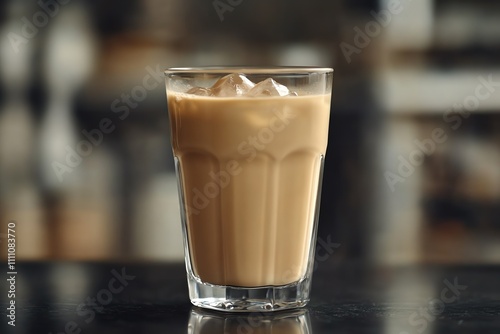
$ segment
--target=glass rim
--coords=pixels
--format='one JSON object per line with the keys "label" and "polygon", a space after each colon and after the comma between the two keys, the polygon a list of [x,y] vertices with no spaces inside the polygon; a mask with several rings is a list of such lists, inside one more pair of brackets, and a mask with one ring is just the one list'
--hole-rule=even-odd
{"label": "glass rim", "polygon": [[330,74],[334,72],[333,68],[326,67],[306,66],[265,66],[261,67],[257,66],[207,66],[205,67],[175,67],[169,68],[163,72],[167,76],[174,74],[182,75],[193,74],[220,74],[241,73],[250,75],[257,74],[277,74],[286,75],[315,74]]}

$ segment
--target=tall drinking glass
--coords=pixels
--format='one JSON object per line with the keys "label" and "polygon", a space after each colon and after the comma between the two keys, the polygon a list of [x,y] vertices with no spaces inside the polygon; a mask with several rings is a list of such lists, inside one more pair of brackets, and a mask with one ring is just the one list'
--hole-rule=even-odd
{"label": "tall drinking glass", "polygon": [[318,219],[323,165],[327,145],[333,70],[329,68],[278,67],[274,68],[172,68],[165,72],[172,145],[178,179],[190,300],[195,306],[226,311],[273,311],[304,306],[309,300]]}

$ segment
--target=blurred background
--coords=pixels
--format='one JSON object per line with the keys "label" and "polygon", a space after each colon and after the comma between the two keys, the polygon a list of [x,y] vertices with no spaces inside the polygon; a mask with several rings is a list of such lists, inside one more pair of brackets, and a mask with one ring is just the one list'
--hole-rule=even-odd
{"label": "blurred background", "polygon": [[340,261],[351,260],[382,264],[447,263],[500,263],[500,2],[481,0],[356,1],[242,0],[199,1],[193,0],[80,1],[76,0],[0,1],[0,233],[5,233],[8,221],[17,221],[17,260],[66,260],[183,261],[181,227],[162,71],[168,67],[219,65],[315,65],[335,68],[329,146],[326,160],[319,237],[340,244],[334,256]]}

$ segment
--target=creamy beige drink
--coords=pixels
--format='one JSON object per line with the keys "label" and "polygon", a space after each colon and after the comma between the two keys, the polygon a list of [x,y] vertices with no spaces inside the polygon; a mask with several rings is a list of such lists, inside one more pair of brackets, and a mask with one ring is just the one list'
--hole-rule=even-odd
{"label": "creamy beige drink", "polygon": [[245,287],[278,286],[293,283],[304,277],[309,261],[322,161],[327,145],[330,104],[330,94],[319,95],[291,94],[280,90],[284,86],[274,85],[278,93],[254,89],[243,96],[231,97],[230,93],[211,96],[202,89],[191,90],[193,94],[168,91],[168,104],[172,133],[172,144],[180,175],[191,267],[194,273],[202,282],[218,285]]}

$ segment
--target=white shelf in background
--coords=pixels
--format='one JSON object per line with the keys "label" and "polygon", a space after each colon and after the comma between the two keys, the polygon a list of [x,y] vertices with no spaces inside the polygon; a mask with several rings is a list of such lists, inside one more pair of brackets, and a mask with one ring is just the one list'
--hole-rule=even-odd
{"label": "white shelf in background", "polygon": [[[473,107],[478,87],[491,79],[497,85],[479,89],[479,93],[482,99],[477,99],[479,103],[474,112],[500,112],[500,67],[490,70],[468,70],[448,72],[437,72],[433,70],[411,69],[392,69],[382,72],[380,78],[381,84],[379,93],[382,105],[388,113],[419,113],[442,114],[457,104],[469,103]],[[490,97],[484,98],[488,93]]]}

